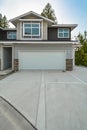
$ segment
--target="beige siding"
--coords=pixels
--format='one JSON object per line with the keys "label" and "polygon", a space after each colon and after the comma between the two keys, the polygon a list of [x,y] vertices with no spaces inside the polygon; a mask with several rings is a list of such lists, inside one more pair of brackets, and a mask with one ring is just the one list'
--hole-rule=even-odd
{"label": "beige siding", "polygon": [[43,40],[47,40],[47,36],[48,38],[47,33],[48,33],[47,30],[47,22],[43,21]]}
{"label": "beige siding", "polygon": [[17,25],[17,40],[20,40],[20,22],[18,22]]}
{"label": "beige siding", "polygon": [[1,45],[0,47],[0,60],[1,58]]}
{"label": "beige siding", "polygon": [[41,18],[31,14],[32,15],[28,15],[21,18],[23,19],[41,19]]}
{"label": "beige siding", "polygon": [[72,55],[73,57],[72,49],[68,50],[67,48],[66,53],[66,58],[68,59],[72,59],[73,58]]}
{"label": "beige siding", "polygon": [[23,26],[22,28],[22,22],[18,22],[17,25],[17,40],[23,40],[22,37],[22,30]]}
{"label": "beige siding", "polygon": [[[40,40],[47,40],[47,31],[48,23],[46,21],[42,20],[41,25],[41,36]],[[22,22],[19,21],[17,24],[17,40],[29,40],[29,38],[23,38],[22,33],[23,29],[22,25],[23,26]],[[23,19],[38,19],[38,17],[34,16],[27,16],[25,17],[21,18]],[[37,40],[39,40],[38,38]]]}

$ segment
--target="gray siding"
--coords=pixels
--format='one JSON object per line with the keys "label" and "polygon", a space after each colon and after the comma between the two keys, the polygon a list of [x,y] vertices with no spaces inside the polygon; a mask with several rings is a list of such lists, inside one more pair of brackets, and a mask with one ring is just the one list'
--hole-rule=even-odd
{"label": "gray siding", "polygon": [[54,28],[56,27],[52,28],[54,27],[50,28],[52,27],[48,28],[48,40],[51,41],[70,41],[71,39],[71,29],[69,27],[70,33],[69,34],[69,38],[58,38],[58,28]]}
{"label": "gray siding", "polygon": [[0,31],[0,40],[2,40],[3,35],[2,34],[3,32],[1,28]]}
{"label": "gray siding", "polygon": [[15,40],[17,39],[7,39],[7,32],[16,32],[16,30],[3,30],[1,31],[0,32],[0,40],[4,41],[8,41]]}
{"label": "gray siding", "polygon": [[0,60],[1,58],[1,45],[0,47]]}

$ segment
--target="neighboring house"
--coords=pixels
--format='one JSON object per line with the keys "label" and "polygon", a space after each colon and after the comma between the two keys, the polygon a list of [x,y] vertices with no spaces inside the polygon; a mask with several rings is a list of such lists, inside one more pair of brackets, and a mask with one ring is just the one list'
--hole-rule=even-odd
{"label": "neighboring house", "polygon": [[72,46],[72,44],[75,42],[71,41],[71,31],[78,25],[76,24],[60,24],[54,25],[54,23],[53,21],[42,16],[32,11],[29,12],[24,14],[10,20],[10,22],[16,27],[12,29],[11,28],[5,29],[0,28],[0,70],[5,70],[3,69],[11,68],[16,71],[18,70],[37,69],[44,70],[48,69],[65,70],[73,70],[74,60],[74,50]]}

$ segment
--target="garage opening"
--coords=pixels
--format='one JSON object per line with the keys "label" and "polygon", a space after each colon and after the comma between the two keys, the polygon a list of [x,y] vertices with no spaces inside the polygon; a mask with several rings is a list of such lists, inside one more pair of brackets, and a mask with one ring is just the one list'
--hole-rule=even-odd
{"label": "garage opening", "polygon": [[54,69],[61,70],[65,70],[65,52],[61,51],[62,52],[57,52],[51,51],[47,52],[45,51],[41,52],[37,52],[33,51],[34,52],[20,52],[19,55],[19,70],[25,70],[29,69],[34,70],[36,69],[39,70],[37,69],[42,70]]}
{"label": "garage opening", "polygon": [[7,69],[12,68],[12,47],[3,47],[3,70]]}

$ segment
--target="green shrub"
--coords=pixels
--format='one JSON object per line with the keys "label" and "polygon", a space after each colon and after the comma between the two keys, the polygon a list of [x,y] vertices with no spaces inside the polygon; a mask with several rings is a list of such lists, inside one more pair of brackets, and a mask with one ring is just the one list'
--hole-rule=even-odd
{"label": "green shrub", "polygon": [[86,54],[85,52],[84,57],[83,65],[87,67],[87,52]]}
{"label": "green shrub", "polygon": [[83,48],[80,48],[79,50],[75,52],[75,64],[78,65],[83,65],[84,56],[84,52]]}

